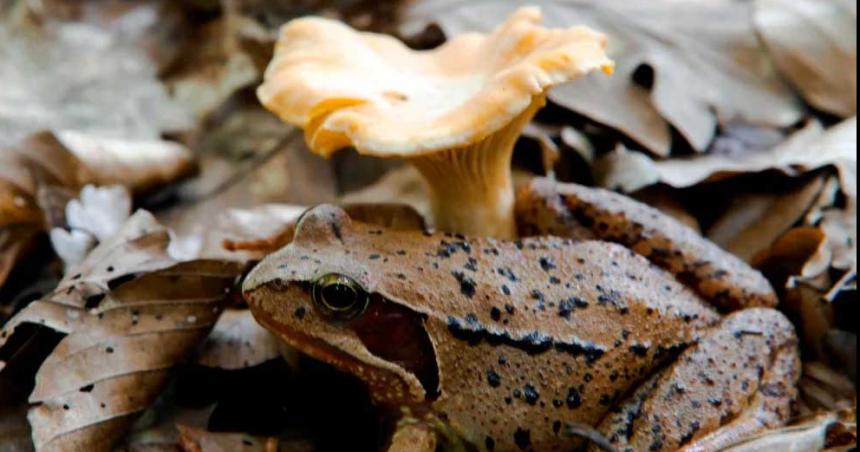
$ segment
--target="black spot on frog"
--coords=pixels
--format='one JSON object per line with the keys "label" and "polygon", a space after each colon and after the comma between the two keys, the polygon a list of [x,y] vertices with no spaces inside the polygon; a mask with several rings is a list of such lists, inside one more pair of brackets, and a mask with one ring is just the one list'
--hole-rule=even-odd
{"label": "black spot on frog", "polygon": [[476,284],[474,280],[468,277],[464,273],[457,271],[452,271],[451,274],[455,277],[458,282],[460,286],[460,292],[468,298],[472,298],[475,294],[476,290]]}
{"label": "black spot on frog", "polygon": [[526,449],[531,445],[530,438],[530,430],[526,430],[518,427],[515,432],[513,436],[515,444],[522,450]]}

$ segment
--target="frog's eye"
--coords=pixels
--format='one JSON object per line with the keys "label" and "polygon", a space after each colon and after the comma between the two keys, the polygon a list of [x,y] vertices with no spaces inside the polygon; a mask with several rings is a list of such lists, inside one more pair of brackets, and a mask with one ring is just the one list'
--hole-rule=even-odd
{"label": "frog's eye", "polygon": [[369,299],[367,292],[357,283],[352,279],[344,275],[332,273],[319,277],[314,283],[312,289],[312,297],[314,302],[324,315],[340,320],[350,320],[360,315],[368,305]]}

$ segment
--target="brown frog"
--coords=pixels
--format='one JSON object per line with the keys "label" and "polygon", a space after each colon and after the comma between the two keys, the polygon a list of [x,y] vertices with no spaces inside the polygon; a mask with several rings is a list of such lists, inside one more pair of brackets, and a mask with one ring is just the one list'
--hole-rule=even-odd
{"label": "brown frog", "polygon": [[[615,448],[633,450],[713,449],[786,421],[799,372],[794,327],[775,309],[756,307],[730,312],[737,307],[774,305],[775,299],[763,277],[676,222],[651,209],[608,192],[572,188],[538,180],[520,192],[521,231],[542,236],[509,241],[388,228],[353,220],[339,207],[322,205],[307,211],[299,221],[291,244],[264,259],[248,276],[242,289],[257,320],[293,347],[364,380],[376,404],[401,410],[404,415],[390,449],[434,448],[436,438],[457,437],[471,448],[486,450],[568,450],[583,442],[574,432],[582,426],[595,426]],[[703,300],[713,301],[724,313]]]}

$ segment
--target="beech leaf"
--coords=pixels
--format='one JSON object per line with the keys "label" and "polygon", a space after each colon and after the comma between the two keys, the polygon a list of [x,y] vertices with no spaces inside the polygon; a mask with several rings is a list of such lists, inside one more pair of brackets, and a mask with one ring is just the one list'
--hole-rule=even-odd
{"label": "beech leaf", "polygon": [[202,345],[201,350],[196,359],[197,363],[204,366],[232,370],[255,366],[269,360],[279,358],[279,340],[256,322],[248,309],[230,309],[223,312],[209,335]]}
{"label": "beech leaf", "polygon": [[781,72],[800,92],[808,103],[820,110],[844,117],[856,115],[857,85],[857,4],[855,0],[756,0],[754,21],[757,31],[766,44],[768,50]]}
{"label": "beech leaf", "polygon": [[70,269],[53,292],[27,306],[7,323],[0,334],[0,347],[4,346],[17,327],[26,323],[41,325],[66,334],[38,370],[30,402],[34,404],[28,415],[33,432],[34,445],[41,450],[106,450],[123,437],[135,417],[154,401],[167,381],[169,370],[191,353],[216,321],[226,296],[239,270],[237,265],[213,261],[194,261],[177,263],[167,255],[168,233],[147,211],[137,211],[115,236],[96,247],[82,263]]}

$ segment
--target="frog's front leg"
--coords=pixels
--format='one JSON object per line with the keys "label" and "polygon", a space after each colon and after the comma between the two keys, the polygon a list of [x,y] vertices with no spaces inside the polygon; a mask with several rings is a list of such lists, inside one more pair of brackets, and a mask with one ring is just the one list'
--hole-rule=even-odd
{"label": "frog's front leg", "polygon": [[606,190],[556,182],[545,178],[536,178],[519,190],[516,203],[516,216],[520,235],[554,235],[582,240],[595,239],[620,243],[673,274],[681,281],[715,306],[727,311],[756,306],[773,307],[777,301],[774,291],[766,279],[757,271],[735,256],[725,251],[677,220],[631,198]]}
{"label": "frog's front leg", "polygon": [[456,431],[447,423],[431,412],[425,414],[420,419],[413,416],[408,408],[404,408],[403,416],[396,425],[386,452],[433,452],[440,450],[451,452],[463,452],[476,450],[474,446],[466,442],[462,435]]}
{"label": "frog's front leg", "polygon": [[429,426],[423,423],[415,422],[402,422],[398,424],[386,452],[433,452],[437,449],[438,438],[436,432]]}
{"label": "frog's front leg", "polygon": [[780,312],[771,309],[755,308],[736,312],[726,317],[721,324],[708,332],[696,345],[682,353],[672,365],[647,381],[625,402],[599,425],[599,429],[619,450],[674,450],[685,445],[690,450],[718,450],[768,429],[782,425],[790,415],[790,404],[796,395],[796,383],[800,373],[796,336],[792,325]]}

